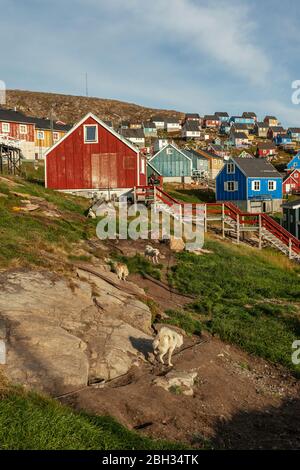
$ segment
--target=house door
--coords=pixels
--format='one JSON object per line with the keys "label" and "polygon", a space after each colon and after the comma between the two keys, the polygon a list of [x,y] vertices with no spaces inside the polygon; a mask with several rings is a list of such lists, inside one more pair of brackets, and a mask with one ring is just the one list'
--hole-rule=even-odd
{"label": "house door", "polygon": [[286,192],[289,193],[290,191],[290,184],[286,184]]}

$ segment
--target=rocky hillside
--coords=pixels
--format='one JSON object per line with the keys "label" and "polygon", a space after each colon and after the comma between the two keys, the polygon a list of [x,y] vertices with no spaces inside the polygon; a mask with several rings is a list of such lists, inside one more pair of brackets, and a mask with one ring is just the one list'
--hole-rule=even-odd
{"label": "rocky hillside", "polygon": [[104,120],[111,120],[114,124],[118,124],[122,120],[149,120],[151,116],[159,114],[165,117],[178,116],[179,118],[183,117],[183,113],[170,110],[161,110],[143,107],[135,104],[114,100],[100,98],[47,93],[16,90],[7,90],[7,108],[16,108],[20,111],[32,116],[43,117],[48,117],[52,114],[54,118],[71,124],[77,121],[87,113],[91,111]]}

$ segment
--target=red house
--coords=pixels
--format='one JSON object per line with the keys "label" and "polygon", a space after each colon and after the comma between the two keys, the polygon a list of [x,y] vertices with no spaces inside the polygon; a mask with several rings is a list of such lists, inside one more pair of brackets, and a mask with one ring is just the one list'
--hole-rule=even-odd
{"label": "red house", "polygon": [[288,174],[284,180],[283,183],[283,193],[285,194],[289,194],[294,193],[299,194],[300,192],[300,171],[299,169],[295,169],[295,170]]}
{"label": "red house", "polygon": [[22,113],[11,109],[0,109],[0,142],[4,142],[9,140],[12,145],[16,145],[21,148],[24,158],[31,159],[35,159],[35,124],[33,118],[26,116]]}
{"label": "red house", "polygon": [[136,147],[93,114],[89,113],[79,122],[59,141],[48,150],[45,155],[45,186],[49,188],[83,194],[89,196],[97,190],[110,194],[115,192],[117,196],[129,192],[135,186],[146,184],[146,160]]}
{"label": "red house", "polygon": [[276,145],[272,142],[261,142],[263,143],[259,143],[257,147],[257,156],[260,158],[271,158],[277,155],[277,149]]}

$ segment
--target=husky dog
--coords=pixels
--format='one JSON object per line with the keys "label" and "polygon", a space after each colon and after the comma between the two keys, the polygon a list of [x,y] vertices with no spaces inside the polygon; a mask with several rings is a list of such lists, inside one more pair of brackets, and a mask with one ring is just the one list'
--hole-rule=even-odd
{"label": "husky dog", "polygon": [[88,212],[88,217],[95,219],[96,217],[96,215],[94,211],[90,208]]}
{"label": "husky dog", "polygon": [[151,259],[154,264],[157,263],[158,263],[158,259],[160,255],[160,253],[158,249],[154,248],[150,245],[146,245],[144,254],[146,258]]}
{"label": "husky dog", "polygon": [[180,347],[183,343],[183,337],[182,335],[167,327],[162,327],[157,335],[154,340],[153,343],[154,354],[157,355],[161,363],[164,364],[163,358],[167,352],[168,354],[168,365],[172,368],[171,358],[174,351],[176,347]]}
{"label": "husky dog", "polygon": [[119,262],[113,264],[113,268],[119,279],[122,280],[126,281],[127,276],[128,278],[129,272],[128,268],[126,264],[120,263]]}

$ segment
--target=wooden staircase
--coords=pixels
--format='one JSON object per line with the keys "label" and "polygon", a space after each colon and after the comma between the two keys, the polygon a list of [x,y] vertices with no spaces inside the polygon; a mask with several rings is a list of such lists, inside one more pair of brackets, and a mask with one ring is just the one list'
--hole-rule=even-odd
{"label": "wooden staircase", "polygon": [[[300,262],[300,241],[278,223],[271,217],[264,213],[250,213],[241,211],[236,205],[230,202],[218,203],[188,204],[177,200],[171,196],[160,187],[152,187],[152,196],[151,203],[155,203],[158,210],[162,210],[183,223],[191,222],[204,228],[205,233],[207,231],[211,222],[216,222],[221,224],[222,235],[225,239],[226,232],[229,232],[236,237],[237,243],[241,241],[241,235],[246,232],[253,234],[257,241],[259,249],[264,245],[269,245],[280,251],[291,259]],[[144,187],[144,193],[148,194],[150,190],[149,187]],[[141,191],[141,186],[138,190]]]}

